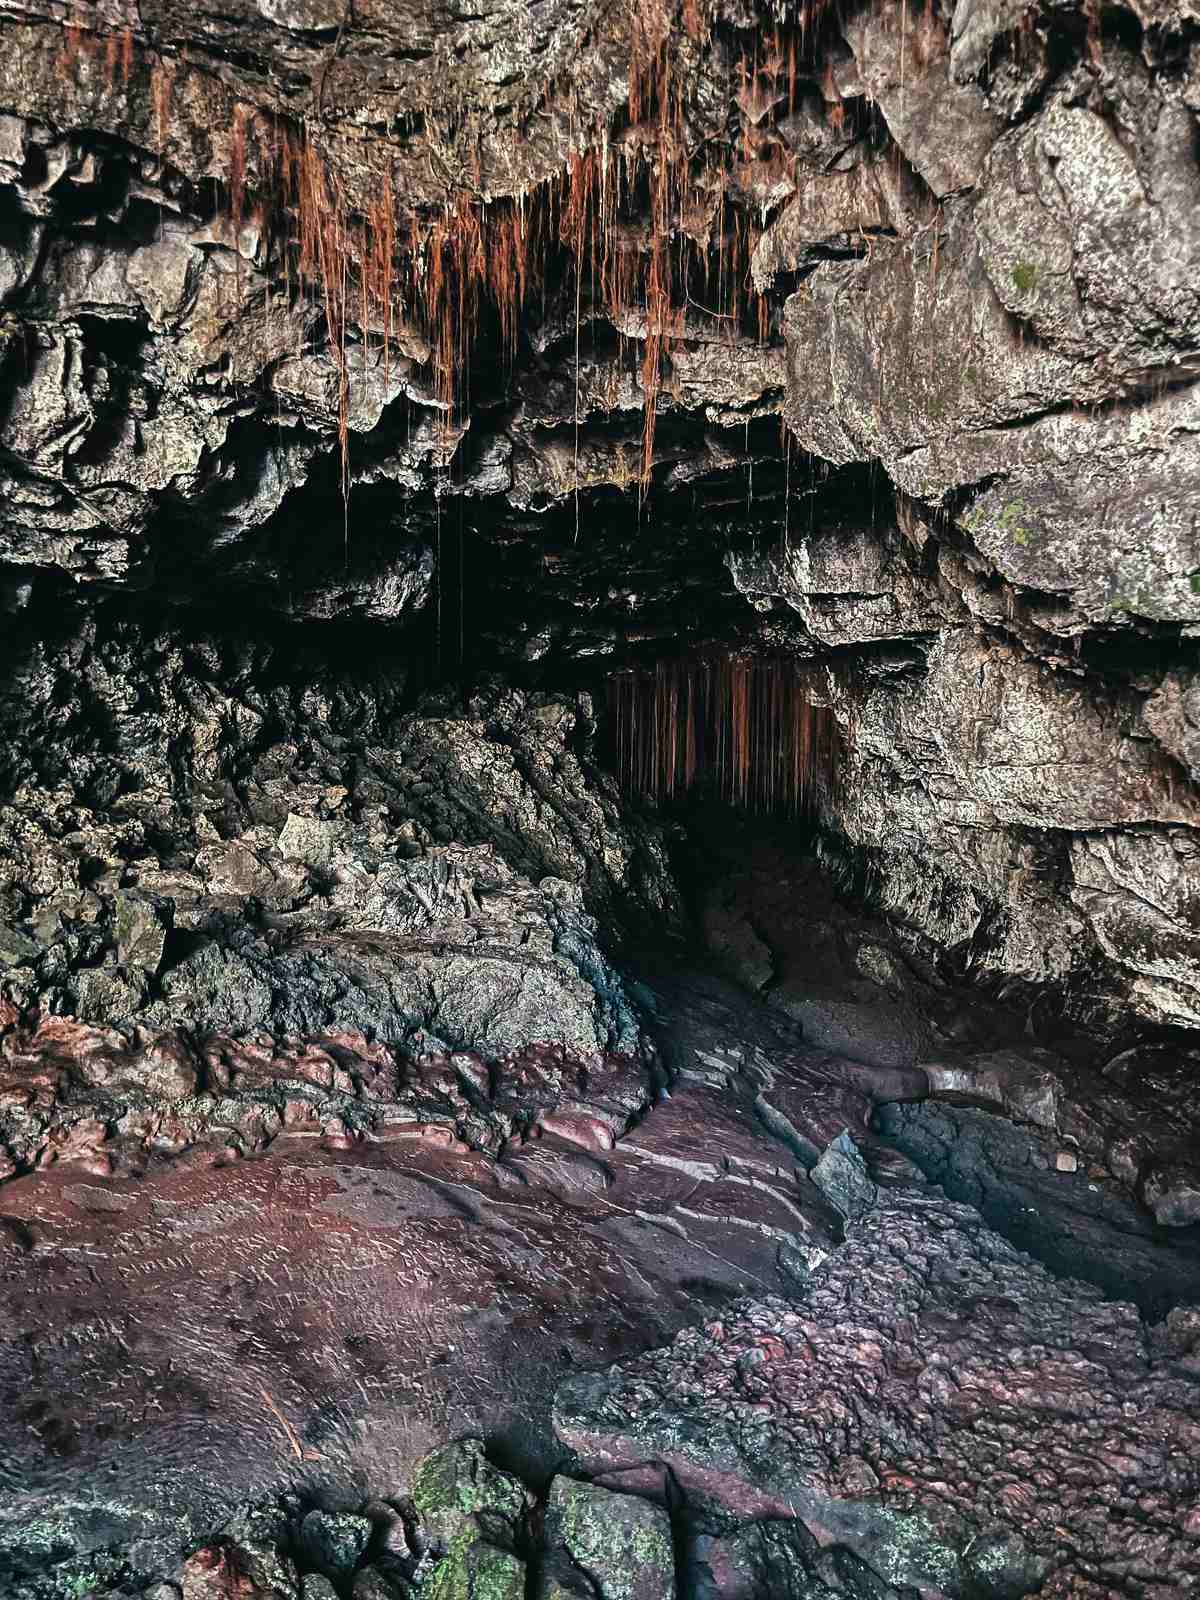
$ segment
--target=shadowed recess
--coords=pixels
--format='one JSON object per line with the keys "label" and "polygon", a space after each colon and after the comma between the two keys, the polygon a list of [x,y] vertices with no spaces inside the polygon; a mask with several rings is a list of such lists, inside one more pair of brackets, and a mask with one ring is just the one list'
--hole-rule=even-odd
{"label": "shadowed recess", "polygon": [[610,729],[617,773],[624,790],[662,803],[701,787],[754,814],[793,817],[820,815],[834,795],[842,762],[842,743],[833,710],[815,702],[813,673],[791,660],[726,655],[659,660],[653,667],[614,674],[608,681]]}

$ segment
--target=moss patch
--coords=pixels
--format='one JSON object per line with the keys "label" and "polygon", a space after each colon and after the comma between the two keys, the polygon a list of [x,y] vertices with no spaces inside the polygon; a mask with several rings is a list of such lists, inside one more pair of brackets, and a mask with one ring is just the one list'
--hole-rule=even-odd
{"label": "moss patch", "polygon": [[1027,547],[1032,543],[1034,534],[1024,521],[1026,509],[1022,500],[1015,500],[1005,504],[999,512],[996,521],[999,532],[1020,547]]}
{"label": "moss patch", "polygon": [[474,1526],[466,1526],[452,1542],[445,1556],[419,1590],[422,1600],[524,1600],[526,1582],[525,1565],[516,1557],[491,1545],[482,1539]]}
{"label": "moss patch", "polygon": [[486,1460],[481,1440],[467,1439],[438,1450],[424,1460],[416,1470],[411,1487],[412,1499],[429,1536],[437,1543],[449,1543],[456,1537],[466,1521],[476,1513],[490,1514],[511,1527],[521,1518],[525,1505],[524,1488],[517,1480],[497,1470]]}
{"label": "moss patch", "polygon": [[604,1600],[635,1600],[644,1595],[667,1596],[674,1593],[674,1559],[670,1523],[665,1513],[650,1503],[564,1478],[554,1480],[547,1510],[547,1528],[552,1542],[561,1541],[573,1562],[587,1574]]}

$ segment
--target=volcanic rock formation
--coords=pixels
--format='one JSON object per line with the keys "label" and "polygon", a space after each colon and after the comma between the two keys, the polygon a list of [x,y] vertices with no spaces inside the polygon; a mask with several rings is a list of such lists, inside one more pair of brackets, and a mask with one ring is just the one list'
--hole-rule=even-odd
{"label": "volcanic rock formation", "polygon": [[0,1595],[6,1600],[437,1600],[1124,1597],[1200,1594],[1200,14],[1185,0],[805,0],[490,0],[482,6],[230,0],[215,10],[113,0],[0,0]]}

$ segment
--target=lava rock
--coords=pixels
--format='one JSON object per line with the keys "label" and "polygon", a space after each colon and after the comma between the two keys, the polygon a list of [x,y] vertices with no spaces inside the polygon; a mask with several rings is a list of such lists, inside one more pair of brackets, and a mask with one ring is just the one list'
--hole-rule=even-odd
{"label": "lava rock", "polygon": [[300,1579],[301,1600],[339,1600],[337,1593],[329,1579],[324,1575],[317,1573],[307,1573]]}
{"label": "lava rock", "polygon": [[[847,1237],[794,1300],[747,1300],[662,1349],[603,1373],[576,1374],[559,1385],[554,1423],[561,1439],[593,1463],[616,1466],[651,1459],[666,1463],[688,1496],[715,1502],[740,1520],[798,1515],[893,1584],[1006,1600],[1048,1581],[1070,1585],[1080,1570],[1071,1550],[1085,1551],[1114,1593],[1169,1592],[1200,1582],[1200,1547],[1184,1530],[1200,1485],[1200,1469],[1184,1443],[1200,1423],[1200,1391],[1175,1370],[1176,1355],[1159,1351],[1135,1308],[1070,1279],[1056,1279],[984,1226],[978,1214],[931,1191],[881,1190],[875,1206],[847,1224]],[[853,1391],[864,1401],[848,1407],[842,1397]]]}
{"label": "lava rock", "polygon": [[671,1525],[666,1512],[650,1502],[561,1476],[553,1479],[545,1510],[544,1525],[548,1567],[552,1577],[564,1582],[578,1568],[599,1600],[675,1600],[675,1567]]}
{"label": "lava rock", "polygon": [[1200,1164],[1195,1159],[1181,1158],[1174,1162],[1167,1161],[1156,1163],[1143,1174],[1141,1195],[1158,1223],[1172,1227],[1187,1227],[1200,1221]]}
{"label": "lava rock", "polygon": [[425,1537],[438,1547],[446,1547],[463,1532],[485,1527],[497,1529],[511,1541],[526,1511],[527,1493],[519,1480],[493,1467],[487,1460],[481,1439],[465,1439],[436,1451],[421,1461],[412,1478],[411,1495]]}
{"label": "lava rock", "polygon": [[167,933],[166,920],[162,912],[151,902],[129,895],[120,895],[116,897],[114,923],[118,962],[123,966],[135,968],[148,974],[155,974],[161,962]]}
{"label": "lava rock", "polygon": [[0,923],[0,967],[15,967],[36,960],[41,953],[41,947],[37,941],[8,924]]}
{"label": "lava rock", "polygon": [[401,1573],[393,1571],[385,1573],[374,1567],[368,1567],[356,1574],[353,1585],[352,1600],[407,1600],[413,1593],[413,1587]]}
{"label": "lava rock", "polygon": [[144,975],[139,971],[118,966],[106,966],[83,971],[76,980],[77,1010],[79,1017],[86,1021],[121,1024],[131,1022],[147,1000],[148,990]]}
{"label": "lava rock", "polygon": [[444,1556],[421,1583],[418,1592],[421,1600],[526,1600],[526,1569],[524,1563],[513,1554],[490,1543],[475,1526],[469,1524],[462,1527],[450,1543]]}
{"label": "lava rock", "polygon": [[300,1550],[309,1561],[328,1575],[342,1576],[355,1570],[367,1551],[373,1532],[372,1522],[364,1517],[347,1513],[333,1513],[317,1509],[309,1512],[302,1521],[299,1533]]}
{"label": "lava rock", "polygon": [[847,1133],[842,1133],[826,1149],[810,1173],[810,1178],[842,1215],[850,1219],[859,1219],[877,1203],[878,1192],[868,1173],[861,1154]]}
{"label": "lava rock", "polygon": [[908,1586],[896,1587],[882,1579],[850,1551],[839,1547],[823,1549],[801,1521],[779,1519],[748,1522],[726,1536],[700,1535],[693,1553],[696,1600],[776,1600],[783,1595],[802,1600],[824,1600],[841,1595],[847,1600],[917,1600],[918,1591]]}

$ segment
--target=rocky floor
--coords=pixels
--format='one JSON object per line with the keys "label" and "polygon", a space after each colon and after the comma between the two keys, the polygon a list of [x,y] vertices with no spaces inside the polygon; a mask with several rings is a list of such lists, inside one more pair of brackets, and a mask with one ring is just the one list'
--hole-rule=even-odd
{"label": "rocky floor", "polygon": [[1028,1593],[1154,1600],[1196,1589],[1200,1193],[1193,1053],[1174,1037],[1081,1032],[1038,991],[1009,992],[846,883],[821,840],[755,838],[724,815],[711,838],[692,820],[690,866],[676,827],[628,805],[599,761],[592,698],[486,684],[476,694],[406,699],[386,650],[349,668],[333,646],[293,659],[290,638],[188,637],[105,618],[75,638],[69,624],[10,637],[0,836],[0,1588],[2,1600],[507,1600],[767,1600],[845,1595],[854,1600],[1003,1600]]}
{"label": "rocky floor", "polygon": [[[962,1087],[932,1100],[924,1068],[878,1068],[804,1044],[796,1025],[718,977],[658,958],[629,989],[648,1019],[649,1054],[584,1065],[544,1049],[488,1065],[465,1052],[410,1068],[348,1036],[256,1053],[230,1042],[201,1053],[197,1078],[151,1137],[136,1116],[100,1142],[94,1113],[0,1191],[0,1273],[8,1315],[0,1341],[0,1396],[10,1423],[0,1464],[0,1591],[16,1600],[149,1594],[155,1600],[377,1600],[384,1596],[825,1596],[1175,1595],[1200,1587],[1200,1312],[1176,1306],[1154,1325],[1082,1282],[1052,1275],[924,1178],[913,1118],[964,1117]],[[413,1507],[423,1458],[459,1438],[484,1439],[489,1459],[513,1475],[503,1517],[457,1499],[459,1521],[434,1527]],[[62,1083],[85,1027],[59,1022],[8,1049],[8,1095],[22,1073]],[[1143,1275],[1167,1258],[1185,1287],[1195,1269],[1187,1248],[1129,1233],[1129,1254]],[[345,1554],[314,1553],[313,1513],[362,1518]],[[1115,1185],[1048,1165],[1045,1184],[1111,1194]],[[1025,1124],[1027,1164],[1048,1130]],[[1043,1216],[1057,1234],[1071,1201]]]}

